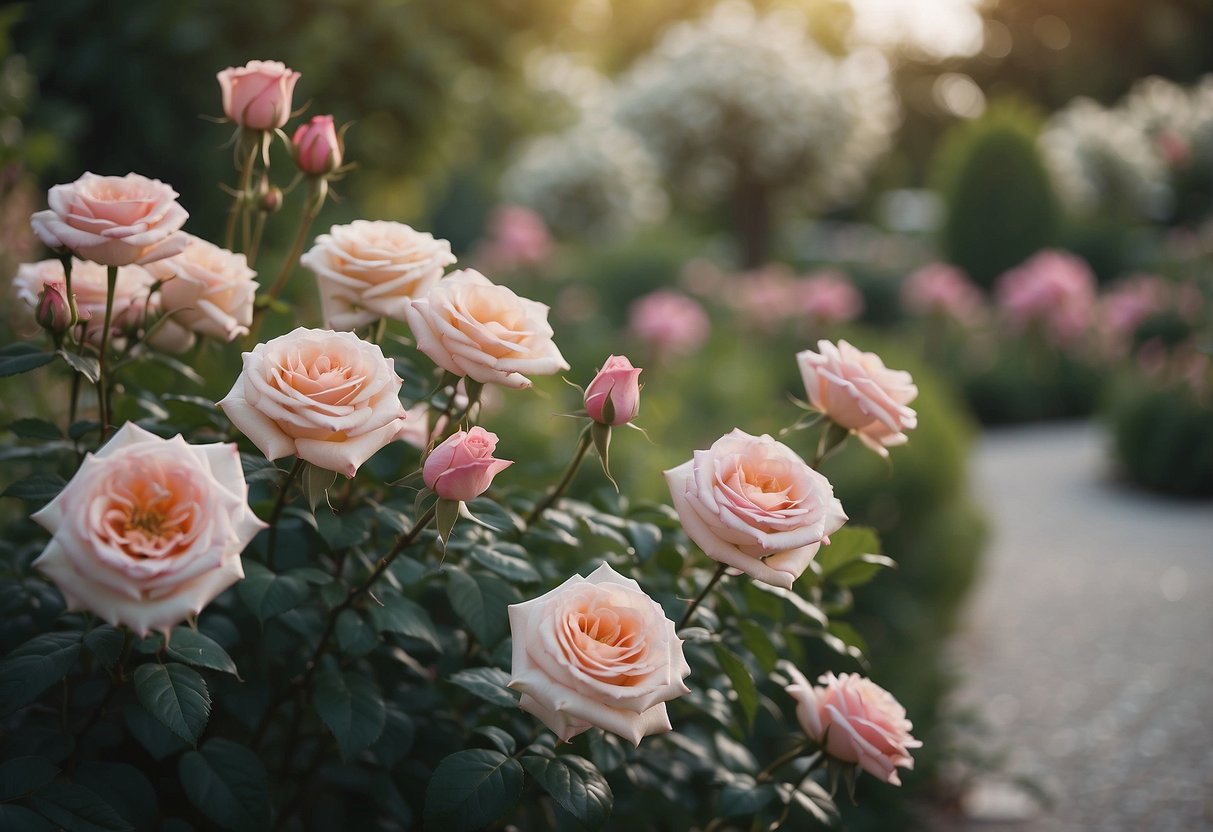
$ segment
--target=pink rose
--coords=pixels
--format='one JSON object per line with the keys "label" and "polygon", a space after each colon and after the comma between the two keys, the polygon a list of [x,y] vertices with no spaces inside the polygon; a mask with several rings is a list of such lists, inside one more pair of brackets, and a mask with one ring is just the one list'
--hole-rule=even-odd
{"label": "pink rose", "polygon": [[536,716],[564,742],[591,727],[601,727],[637,745],[645,735],[672,730],[665,703],[690,691],[682,680],[691,672],[672,621],[666,617],[660,605],[644,593],[634,580],[622,577],[605,562],[586,578],[576,575],[541,597],[508,608],[512,637],[512,678],[508,687],[521,692],[520,708]]}
{"label": "pink rose", "polygon": [[[147,270],[138,265],[119,267],[115,287],[111,328],[113,337],[121,338],[124,333],[136,330],[143,325],[146,315],[158,311],[159,295],[152,295],[155,280]],[[106,268],[94,262],[72,259],[72,292],[76,299],[80,320],[86,328],[85,337],[93,344],[99,344],[104,318],[108,278]],[[55,258],[21,265],[13,281],[16,298],[27,305],[31,311],[35,310],[44,287],[49,284],[64,284],[65,278],[62,262]]]}
{"label": "pink rose", "polygon": [[797,359],[810,404],[837,424],[856,434],[864,444],[882,456],[888,456],[887,448],[903,444],[909,439],[904,432],[917,426],[917,415],[907,404],[916,398],[918,391],[909,372],[887,369],[878,355],[863,352],[841,339],[837,345],[821,339],[818,343],[818,352],[807,350],[797,354]]}
{"label": "pink rose", "polygon": [[631,422],[639,412],[640,402],[640,386],[638,378],[642,370],[634,367],[626,357],[611,355],[585,391],[584,403],[590,418],[596,422],[617,426]]}
{"label": "pink rose", "polygon": [[1167,308],[1170,294],[1168,283],[1160,275],[1138,274],[1119,281],[1110,288],[1100,301],[1100,324],[1105,333],[1114,338],[1128,338],[1143,321]]}
{"label": "pink rose", "polygon": [[459,430],[435,448],[426,459],[423,468],[424,484],[444,499],[458,501],[469,501],[477,497],[489,488],[495,476],[514,462],[505,460],[495,459],[493,455],[498,441],[497,435],[477,426],[468,431]]}
{"label": "pink rose", "polygon": [[1063,251],[1043,250],[1021,265],[1005,273],[998,279],[995,289],[998,302],[1013,331],[1022,331],[1037,325],[1055,342],[1061,344],[1072,343],[1084,333],[1093,321],[1096,303],[1096,282],[1093,272],[1082,259]]}
{"label": "pink rose", "polygon": [[519,205],[503,205],[495,209],[489,221],[489,237],[478,258],[490,267],[507,271],[523,267],[540,265],[550,258],[554,245],[546,224],[538,214],[530,209]]}
{"label": "pink rose", "polygon": [[67,249],[80,258],[109,266],[149,263],[179,253],[187,243],[186,237],[178,232],[189,215],[176,200],[179,194],[162,182],[131,173],[122,177],[85,174],[74,183],[53,186],[48,193],[48,209],[34,213],[31,222],[35,235],[52,250]]}
{"label": "pink rose", "polygon": [[944,263],[929,263],[912,273],[902,286],[901,299],[903,306],[911,313],[922,316],[942,316],[961,323],[973,323],[982,318],[984,313],[984,300],[981,290],[969,280],[963,271],[954,266]]}
{"label": "pink rose", "polygon": [[228,119],[244,128],[252,130],[271,130],[284,126],[290,117],[293,91],[301,74],[287,68],[282,62],[253,60],[240,68],[230,67],[218,73],[217,78],[221,88],[223,110]]}
{"label": "pink rose", "polygon": [[403,431],[406,412],[397,395],[403,383],[395,371],[393,359],[385,358],[380,348],[350,333],[300,328],[243,353],[243,370],[229,394],[218,403],[232,422],[271,460],[293,455],[318,467],[353,477],[359,466]]}
{"label": "pink rose", "polygon": [[896,767],[913,770],[913,760],[908,750],[921,747],[922,743],[911,736],[912,725],[904,709],[891,694],[868,679],[854,674],[844,673],[836,677],[831,671],[819,677],[820,686],[812,686],[795,667],[786,666],[793,683],[785,689],[797,701],[796,714],[802,728],[812,741],[826,742],[825,751],[839,761],[858,764],[863,770],[890,784],[901,785]]}
{"label": "pink rose", "polygon": [[352,329],[382,318],[404,320],[412,298],[423,297],[441,277],[446,266],[455,262],[448,242],[398,222],[358,220],[348,225],[333,226],[328,233],[317,236],[312,248],[300,258],[300,263],[316,275],[320,290],[323,314],[327,325],[339,329]]}
{"label": "pink rose", "polygon": [[73,326],[71,307],[65,294],[65,286],[62,282],[54,281],[45,284],[37,300],[35,312],[35,318],[39,325],[49,332],[57,335],[61,335]]}
{"label": "pink rose", "polygon": [[695,352],[707,339],[710,332],[710,322],[702,307],[688,296],[669,290],[659,290],[635,300],[629,308],[629,325],[634,334],[658,353],[685,355]]}
{"label": "pink rose", "polygon": [[188,235],[189,244],[179,255],[149,265],[148,271],[163,284],[160,291],[161,311],[172,316],[160,330],[179,330],[186,347],[192,344],[194,333],[227,342],[248,333],[252,319],[255,296],[257,289],[256,272],[248,267],[245,255],[234,253],[199,238]]}
{"label": "pink rose", "polygon": [[481,383],[492,383],[513,388],[528,388],[532,383],[525,374],[550,375],[570,368],[552,339],[553,333],[547,319],[549,309],[546,305],[520,297],[508,288],[495,285],[479,272],[469,269],[451,273],[441,280],[423,297],[414,298],[405,313],[419,349],[445,370]]}
{"label": "pink rose", "polygon": [[128,421],[97,453],[88,455],[72,479],[54,500],[33,515],[33,519],[52,533],[52,539],[34,565],[56,584],[72,609],[89,610],[111,624],[128,626],[144,636],[153,630],[167,632],[190,615],[196,615],[219,594],[244,576],[239,554],[264,525],[247,506],[248,490],[235,444],[190,445],[180,436],[164,440]]}
{"label": "pink rose", "polygon": [[721,297],[741,313],[747,324],[761,330],[777,326],[796,314],[796,301],[791,271],[785,266],[772,264],[736,277],[718,288]]}
{"label": "pink rose", "polygon": [[813,323],[822,324],[844,323],[857,319],[864,311],[863,296],[843,272],[833,269],[827,269],[800,279],[795,286],[796,309]]}
{"label": "pink rose", "polygon": [[827,479],[809,466],[787,446],[766,435],[756,437],[736,429],[705,450],[695,451],[692,460],[665,472],[675,508],[686,533],[710,558],[770,585],[790,588],[811,562],[821,545],[829,543],[828,536],[842,527],[847,518]]}
{"label": "pink rose", "polygon": [[334,124],[333,115],[318,115],[312,117],[308,122],[298,127],[292,139],[292,148],[295,161],[298,167],[302,172],[311,176],[325,176],[337,170],[342,165],[342,149]]}

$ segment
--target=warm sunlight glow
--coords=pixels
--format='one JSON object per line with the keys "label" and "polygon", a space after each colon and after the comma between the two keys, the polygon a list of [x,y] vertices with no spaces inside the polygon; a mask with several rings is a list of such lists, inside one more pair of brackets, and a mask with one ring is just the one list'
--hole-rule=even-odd
{"label": "warm sunlight glow", "polygon": [[934,56],[969,55],[976,53],[982,46],[982,21],[977,10],[980,0],[850,0],[855,12],[855,38],[859,43],[884,45],[900,43],[909,45]]}

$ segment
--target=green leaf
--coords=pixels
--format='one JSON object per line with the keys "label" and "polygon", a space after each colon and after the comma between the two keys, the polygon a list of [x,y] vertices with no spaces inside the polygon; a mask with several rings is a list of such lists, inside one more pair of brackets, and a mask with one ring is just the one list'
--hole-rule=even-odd
{"label": "green leaf", "polygon": [[657,550],[661,543],[662,535],[661,529],[654,524],[646,522],[629,521],[625,528],[626,535],[631,543],[637,559],[642,563],[648,560]]}
{"label": "green leaf", "polygon": [[135,693],[139,701],[149,713],[176,735],[193,744],[201,734],[209,718],[211,701],[205,681],[197,672],[182,664],[173,663],[165,664],[150,663],[138,666],[134,674]]}
{"label": "green leaf", "polygon": [[553,799],[557,804],[593,830],[601,828],[609,817],[613,804],[613,794],[605,778],[589,760],[575,755],[563,754],[551,758],[529,754],[521,759],[526,770]]}
{"label": "green leaf", "polygon": [[76,784],[57,782],[48,785],[31,798],[31,804],[37,812],[67,832],[134,832],[134,827],[121,818],[114,809],[91,790]]}
{"label": "green leaf", "polygon": [[448,576],[447,589],[449,599],[456,613],[466,624],[481,644],[487,647],[495,646],[505,635],[508,630],[508,604],[519,603],[523,600],[515,588],[499,579],[485,575],[471,575],[461,569],[450,567],[445,570]]}
{"label": "green leaf", "polygon": [[56,832],[57,827],[41,816],[29,809],[16,805],[0,805],[0,828],[8,832]]}
{"label": "green leaf", "polygon": [[719,812],[722,816],[729,817],[752,815],[760,811],[776,797],[776,789],[773,783],[757,784],[753,777],[746,775],[738,775],[721,789],[719,804]]}
{"label": "green leaf", "polygon": [[460,671],[449,677],[452,683],[493,704],[503,707],[514,708],[518,706],[519,694],[507,687],[510,680],[510,674],[498,668],[488,667],[479,667]]}
{"label": "green leaf", "polygon": [[139,743],[155,760],[159,761],[175,755],[191,746],[167,729],[162,723],[152,716],[142,706],[132,703],[123,706],[123,715],[126,726]]}
{"label": "green leaf", "polygon": [[384,730],[386,716],[384,702],[372,679],[360,673],[328,670],[318,674],[313,702],[320,717],[336,738],[343,758],[349,760],[376,741]]}
{"label": "green leaf", "polygon": [[157,793],[151,782],[139,768],[129,764],[91,760],[83,760],[76,765],[72,773],[72,782],[91,790],[107,803],[126,821],[140,830],[155,828],[160,814]]}
{"label": "green leaf", "polygon": [[440,645],[438,634],[428,612],[416,602],[398,595],[383,597],[380,605],[374,605],[369,608],[371,619],[378,630],[395,633],[422,641],[438,649]]}
{"label": "green leaf", "polygon": [[512,755],[516,748],[516,743],[512,735],[503,729],[496,726],[487,725],[478,727],[472,732],[484,737],[500,751],[504,754]]}
{"label": "green leaf", "polygon": [[338,616],[335,629],[338,644],[341,650],[349,655],[360,656],[370,652],[378,645],[379,639],[376,630],[371,627],[357,611],[350,609],[345,609]]}
{"label": "green leaf", "polygon": [[235,663],[224,649],[212,639],[189,627],[177,626],[173,631],[165,652],[170,657],[194,666],[214,670],[239,676]]}
{"label": "green leaf", "polygon": [[378,740],[371,746],[371,750],[383,766],[389,768],[409,756],[414,741],[416,730],[413,719],[406,713],[389,703],[386,707],[386,717],[384,730]]}
{"label": "green leaf", "polygon": [[[828,633],[836,637],[847,647],[858,651],[861,657],[869,651],[865,639],[847,622],[832,619],[827,629]],[[844,653],[849,651],[843,649]]]}
{"label": "green leaf", "polygon": [[486,828],[516,805],[522,791],[523,769],[518,761],[495,750],[476,749],[457,752],[443,759],[434,771],[426,790],[425,823],[427,828],[461,832]]}
{"label": "green leaf", "polygon": [[81,634],[77,632],[52,632],[39,635],[12,651],[0,664],[0,715],[6,715],[36,700],[41,693],[67,675],[74,667],[81,650]]}
{"label": "green leaf", "polygon": [[96,384],[100,377],[100,366],[98,360],[90,356],[81,355],[62,349],[56,353],[76,372],[82,375],[91,384]]}
{"label": "green leaf", "polygon": [[8,425],[8,429],[20,438],[44,440],[55,440],[63,438],[63,433],[56,425],[43,419],[33,418],[22,418],[14,421]]}
{"label": "green leaf", "polygon": [[763,671],[769,674],[775,667],[780,656],[772,641],[770,633],[766,627],[756,621],[746,618],[741,618],[737,622],[741,632],[743,643],[748,651],[758,662]]}
{"label": "green leaf", "polygon": [[77,420],[70,425],[68,429],[68,437],[73,440],[77,441],[90,433],[100,430],[100,422],[95,420]]}
{"label": "green leaf", "polygon": [[368,515],[362,512],[348,513],[339,515],[329,511],[322,511],[316,516],[318,532],[332,551],[337,551],[361,544],[369,538],[371,530]]}
{"label": "green leaf", "polygon": [[608,424],[593,422],[590,426],[592,440],[600,460],[604,474],[614,486],[615,482],[610,469],[609,456],[609,450],[612,434],[612,427]]}
{"label": "green leaf", "polygon": [[892,559],[882,555],[872,554],[863,554],[859,558],[840,567],[826,575],[826,580],[839,586],[850,587],[861,585],[869,581],[883,569],[896,567],[896,563]]}
{"label": "green leaf", "polygon": [[241,453],[240,457],[243,471],[246,482],[250,484],[261,481],[278,481],[285,473],[275,463],[259,455]]}
{"label": "green leaf", "polygon": [[471,549],[470,556],[474,561],[509,581],[524,583],[533,583],[541,580],[540,574],[528,559],[526,551],[521,545],[502,543],[491,548],[483,546],[476,546]]}
{"label": "green leaf", "polygon": [[125,640],[124,631],[115,627],[107,625],[93,628],[84,635],[84,645],[102,667],[110,667],[118,661],[121,655]]}
{"label": "green leaf", "polygon": [[56,353],[46,352],[31,344],[20,342],[7,345],[0,349],[0,377],[9,376],[27,372],[47,364],[54,360]]}
{"label": "green leaf", "polygon": [[45,503],[55,498],[66,485],[66,481],[58,474],[48,473],[37,473],[9,485],[0,496],[15,497],[31,503]]}
{"label": "green leaf", "polygon": [[53,780],[59,772],[59,768],[46,758],[35,756],[20,756],[0,763],[0,801],[12,800],[40,788]]}
{"label": "green leaf", "polygon": [[309,506],[313,514],[320,503],[327,500],[327,491],[334,484],[337,476],[336,472],[325,469],[309,463],[305,463],[303,473],[300,479],[301,487]]}
{"label": "green leaf", "polygon": [[521,518],[494,500],[485,497],[481,497],[465,503],[466,510],[477,518],[480,523],[502,533],[513,532],[522,532],[523,526]]}
{"label": "green leaf", "polygon": [[742,660],[734,653],[722,644],[718,642],[713,644],[713,648],[721,668],[728,677],[737,696],[737,701],[745,717],[747,726],[752,725],[758,706],[758,692],[750,672]]}
{"label": "green leaf", "polygon": [[834,571],[858,559],[866,553],[877,553],[881,551],[879,538],[875,530],[871,528],[852,524],[847,525],[830,535],[830,544],[820,548],[815,559],[815,572],[818,568],[821,575],[828,577]]}
{"label": "green leaf", "polygon": [[435,526],[444,551],[449,541],[451,533],[460,513],[462,502],[440,498],[435,504],[436,514]]}
{"label": "green leaf", "polygon": [[270,806],[265,768],[257,755],[244,746],[222,738],[213,738],[203,745],[199,751],[191,751],[181,756],[178,768],[180,782],[190,801],[205,815],[221,827],[239,832],[263,832],[270,827]]}
{"label": "green leaf", "polygon": [[254,561],[244,560],[245,578],[237,584],[237,592],[243,603],[262,623],[297,606],[306,599],[308,592],[307,582],[300,577],[289,574],[276,575],[264,566]]}

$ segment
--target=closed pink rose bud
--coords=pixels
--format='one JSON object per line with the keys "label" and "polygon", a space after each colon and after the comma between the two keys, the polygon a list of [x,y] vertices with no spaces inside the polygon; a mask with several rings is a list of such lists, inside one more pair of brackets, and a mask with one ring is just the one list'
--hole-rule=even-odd
{"label": "closed pink rose bud", "polygon": [[499,437],[477,426],[468,431],[458,431],[433,450],[425,462],[423,469],[423,477],[425,484],[443,499],[460,501],[472,500],[487,490],[495,476],[514,462],[492,458]]}
{"label": "closed pink rose bud", "polygon": [[633,367],[629,358],[611,355],[585,391],[585,406],[590,418],[599,423],[615,426],[626,424],[634,419],[638,413],[640,402],[640,387],[638,378],[643,369]]}
{"label": "closed pink rose bud", "polygon": [[37,322],[46,330],[57,335],[66,332],[73,324],[73,317],[69,303],[64,293],[64,284],[57,282],[46,283],[41,294],[38,299],[35,315]]}
{"label": "closed pink rose bud", "polygon": [[254,60],[239,68],[230,67],[216,74],[220,85],[224,112],[228,119],[244,128],[252,130],[270,130],[284,126],[291,114],[293,90],[301,74],[288,68],[282,62]]}
{"label": "closed pink rose bud", "polygon": [[336,132],[332,115],[316,115],[297,129],[292,140],[294,158],[298,167],[303,173],[313,176],[324,176],[337,170],[342,162],[342,148]]}

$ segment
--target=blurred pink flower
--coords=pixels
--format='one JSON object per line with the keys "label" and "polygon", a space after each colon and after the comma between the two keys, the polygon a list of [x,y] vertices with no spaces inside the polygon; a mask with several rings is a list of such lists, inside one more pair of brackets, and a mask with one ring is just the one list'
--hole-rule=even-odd
{"label": "blurred pink flower", "polygon": [[797,311],[796,298],[793,293],[795,288],[791,271],[784,265],[770,264],[759,269],[739,275],[728,280],[719,288],[720,296],[736,309],[748,325],[762,329],[770,328],[795,315]]}
{"label": "blurred pink flower", "polygon": [[488,271],[507,271],[523,267],[541,265],[551,257],[554,245],[546,223],[537,213],[523,206],[507,204],[498,207],[489,219],[488,236],[480,252],[479,259]]}
{"label": "blurred pink flower", "polygon": [[864,309],[863,297],[844,272],[836,269],[821,269],[802,278],[794,284],[791,304],[794,310],[807,318],[813,324],[832,324],[849,322],[859,317]]}
{"label": "blurred pink flower", "polygon": [[980,320],[985,314],[983,294],[979,288],[969,280],[964,271],[950,264],[939,262],[933,262],[921,267],[910,275],[903,284],[901,292],[901,301],[904,308],[913,314],[921,316],[942,316],[964,324],[971,324]]}
{"label": "blurred pink flower", "polygon": [[1012,330],[1021,331],[1038,325],[1047,336],[1057,344],[1073,343],[1089,328],[1094,318],[1096,302],[1096,284],[1094,274],[1084,260],[1067,252],[1049,249],[1039,252],[1019,266],[1006,272],[997,280],[996,293],[998,303]]}
{"label": "blurred pink flower", "polygon": [[692,353],[704,343],[710,333],[710,322],[702,307],[691,298],[678,292],[664,289],[653,292],[634,301],[629,309],[629,325],[634,334],[658,353],[683,354]]}
{"label": "blurred pink flower", "polygon": [[1157,275],[1138,274],[1117,282],[1100,300],[1099,319],[1100,335],[1107,346],[1114,354],[1123,354],[1133,334],[1140,324],[1149,317],[1162,311],[1167,307],[1170,293],[1166,281]]}

